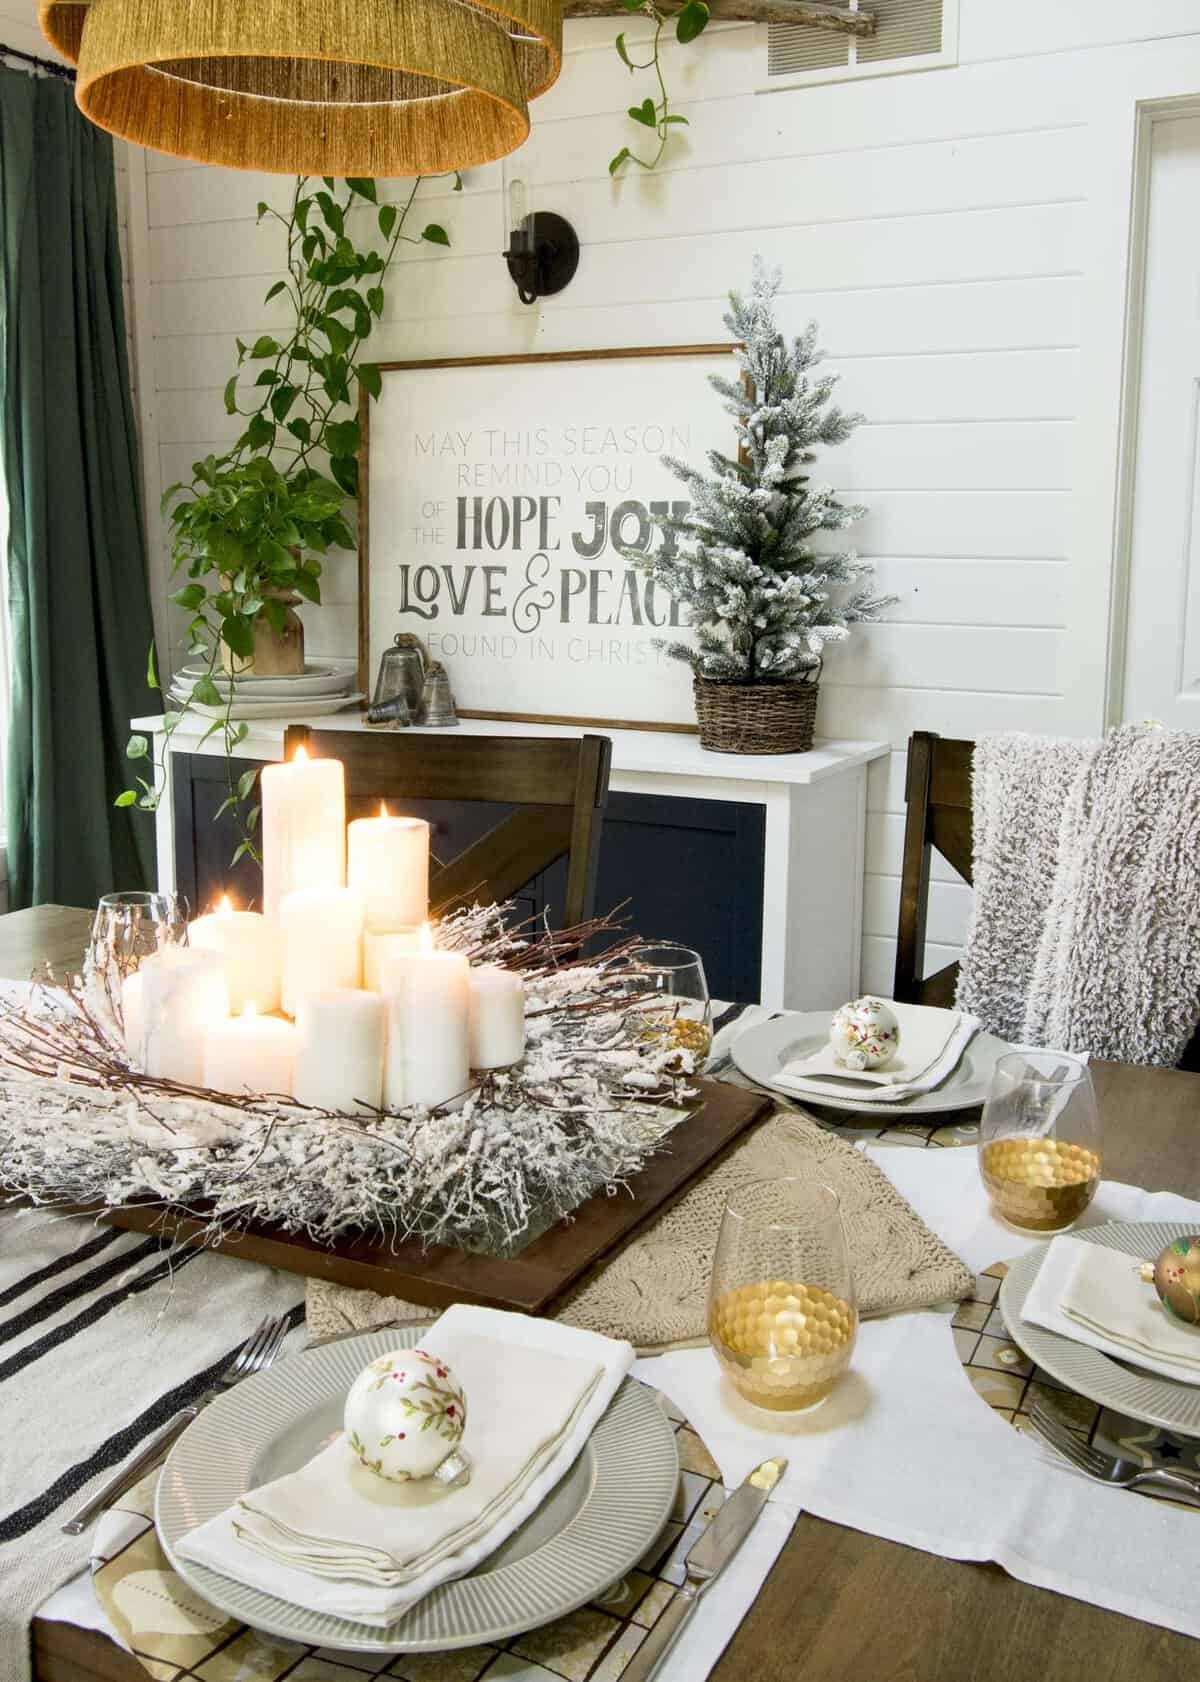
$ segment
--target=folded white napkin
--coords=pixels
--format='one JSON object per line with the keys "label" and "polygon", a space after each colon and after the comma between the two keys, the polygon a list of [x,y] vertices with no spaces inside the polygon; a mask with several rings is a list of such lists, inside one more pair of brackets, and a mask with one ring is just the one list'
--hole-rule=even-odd
{"label": "folded white napkin", "polygon": [[427,1480],[396,1485],[367,1472],[340,1437],[300,1470],[262,1487],[189,1534],[178,1547],[182,1556],[284,1600],[384,1628],[439,1584],[465,1574],[502,1544],[537,1508],[575,1461],[633,1362],[631,1345],[556,1323],[465,1305],[454,1305],[422,1335],[421,1347],[447,1361],[467,1396],[468,1422],[461,1446],[473,1463],[470,1483],[453,1490]]}
{"label": "folded white napkin", "polygon": [[1138,1259],[1067,1235],[1051,1241],[1022,1311],[1022,1319],[1157,1374],[1191,1385],[1200,1385],[1200,1328],[1193,1329],[1172,1318],[1161,1305],[1152,1284],[1141,1280]]}
{"label": "folded white napkin", "polygon": [[780,1087],[818,1099],[831,1096],[859,1099],[866,1105],[894,1102],[935,1088],[954,1070],[979,1026],[978,1018],[964,1013],[932,1007],[892,1003],[900,1028],[900,1046],[890,1065],[878,1071],[850,1071],[838,1062],[828,1043],[816,1052],[791,1061],[783,1067],[775,1081]]}

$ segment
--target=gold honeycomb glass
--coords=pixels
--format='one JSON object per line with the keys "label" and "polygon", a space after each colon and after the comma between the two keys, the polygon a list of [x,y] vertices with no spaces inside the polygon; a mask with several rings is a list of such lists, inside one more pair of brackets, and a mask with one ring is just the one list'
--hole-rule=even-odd
{"label": "gold honeycomb glass", "polygon": [[670,943],[641,946],[634,955],[631,982],[641,997],[640,1010],[646,1040],[666,1048],[675,1047],[692,1052],[696,1072],[700,1070],[708,1057],[712,1046],[711,1005],[703,962],[697,951]]}
{"label": "gold honeycomb glass", "polygon": [[821,1404],[849,1365],[857,1333],[857,1313],[851,1272],[837,1195],[829,1186],[794,1176],[749,1183],[729,1193],[715,1256],[709,1298],[709,1338],[720,1365],[738,1392],[752,1405],[776,1411],[801,1411]]}
{"label": "gold honeycomb glass", "polygon": [[1075,1223],[1091,1203],[1101,1180],[1102,1165],[1097,1104],[1086,1062],[1065,1052],[1013,1052],[997,1060],[981,1121],[979,1144],[979,1171],[997,1214],[1021,1231],[1060,1232]]}

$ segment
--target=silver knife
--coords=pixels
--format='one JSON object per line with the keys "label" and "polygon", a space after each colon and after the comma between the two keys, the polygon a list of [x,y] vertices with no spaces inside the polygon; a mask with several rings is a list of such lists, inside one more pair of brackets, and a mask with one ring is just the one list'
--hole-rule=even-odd
{"label": "silver knife", "polygon": [[623,1674],[622,1682],[649,1682],[698,1604],[699,1599],[735,1555],[757,1519],[770,1494],[785,1473],[788,1463],[783,1457],[764,1461],[727,1500],[691,1549],[685,1560],[686,1582],[677,1590]]}

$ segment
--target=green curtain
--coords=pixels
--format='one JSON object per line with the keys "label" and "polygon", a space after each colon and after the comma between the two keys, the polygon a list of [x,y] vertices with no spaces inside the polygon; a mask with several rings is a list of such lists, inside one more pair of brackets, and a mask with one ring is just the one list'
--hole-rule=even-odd
{"label": "green curtain", "polygon": [[130,391],[111,139],[78,113],[69,84],[0,67],[0,417],[3,429],[3,472],[10,513],[7,564],[11,680],[5,805],[10,906],[51,902],[88,906],[106,891],[147,886],[153,874],[153,823],[147,814],[113,807],[114,796],[131,780],[123,755],[131,717],[161,708],[146,676],[152,630],[140,503],[138,450]]}

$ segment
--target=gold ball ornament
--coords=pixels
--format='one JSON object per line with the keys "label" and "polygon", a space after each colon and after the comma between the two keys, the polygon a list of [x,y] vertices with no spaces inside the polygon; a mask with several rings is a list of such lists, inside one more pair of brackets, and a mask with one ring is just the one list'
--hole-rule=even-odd
{"label": "gold ball ornament", "polygon": [[1153,1264],[1147,1263],[1141,1268],[1142,1278],[1152,1283],[1164,1307],[1175,1319],[1194,1326],[1200,1325],[1200,1235],[1187,1235],[1171,1241],[1161,1252]]}

